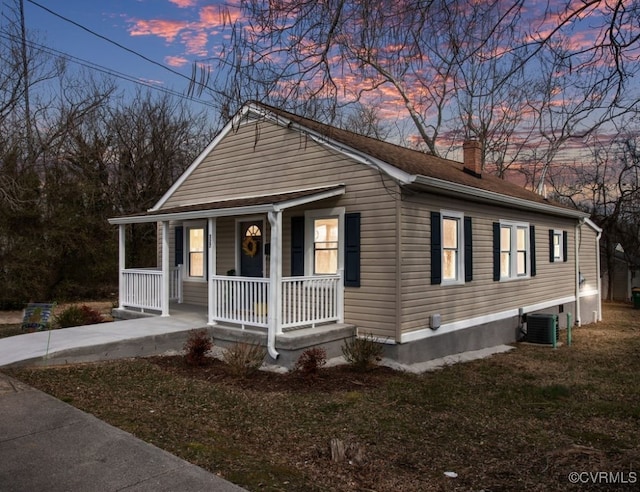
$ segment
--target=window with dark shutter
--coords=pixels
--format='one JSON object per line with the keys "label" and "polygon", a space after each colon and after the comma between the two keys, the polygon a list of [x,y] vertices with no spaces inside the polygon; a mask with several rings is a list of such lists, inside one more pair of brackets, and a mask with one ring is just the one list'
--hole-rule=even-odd
{"label": "window with dark shutter", "polygon": [[304,268],[305,252],[305,218],[301,216],[291,218],[291,276],[304,276],[305,272]]}
{"label": "window with dark shutter", "polygon": [[344,262],[344,283],[345,287],[360,287],[360,264],[361,242],[361,217],[360,213],[349,213],[345,215],[345,221]]}
{"label": "window with dark shutter", "polygon": [[494,222],[493,225],[493,281],[499,281],[501,276],[501,271],[500,256],[501,250],[500,246],[501,234],[501,227],[499,222]]}
{"label": "window with dark shutter", "polygon": [[473,281],[473,250],[472,243],[473,245],[472,234],[472,221],[471,217],[464,217],[464,248],[465,254],[464,258],[465,278],[465,282]]}
{"label": "window with dark shutter", "polygon": [[431,256],[430,260],[431,268],[431,285],[442,284],[442,270],[441,247],[442,243],[441,226],[441,216],[439,212],[431,212],[431,222],[430,226],[431,240]]}
{"label": "window with dark shutter", "polygon": [[568,261],[568,233],[567,231],[563,231],[563,261],[566,262]]}
{"label": "window with dark shutter", "polygon": [[529,234],[530,232],[530,274],[532,277],[536,276],[536,260],[535,229],[535,225],[530,225]]}
{"label": "window with dark shutter", "polygon": [[174,265],[176,266],[184,264],[184,241],[183,236],[184,230],[182,226],[176,226],[174,230]]}

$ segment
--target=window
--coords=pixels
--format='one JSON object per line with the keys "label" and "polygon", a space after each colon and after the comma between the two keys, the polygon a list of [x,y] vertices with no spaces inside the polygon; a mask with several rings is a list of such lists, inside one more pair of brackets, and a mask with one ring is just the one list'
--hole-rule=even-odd
{"label": "window", "polygon": [[553,245],[553,261],[562,261],[563,257],[562,255],[563,251],[562,245],[563,235],[561,231],[553,231],[552,243]]}
{"label": "window", "polygon": [[338,270],[338,260],[339,248],[338,233],[339,221],[337,217],[314,219],[313,223],[314,233],[314,274],[336,274]]}
{"label": "window", "polygon": [[567,231],[550,229],[549,232],[549,258],[550,262],[566,262],[568,258],[568,235]]}
{"label": "window", "polygon": [[188,262],[188,267],[187,271],[189,277],[204,278],[205,274],[205,229],[201,226],[187,227],[187,240]]}
{"label": "window", "polygon": [[461,272],[463,268],[461,248],[461,216],[455,216],[449,213],[444,212],[442,215],[442,277],[443,283],[461,281]]}
{"label": "window", "polygon": [[473,281],[473,256],[472,223],[471,217],[465,217],[463,213],[452,211],[445,211],[437,212],[433,211],[431,215],[431,284],[458,284]]}
{"label": "window", "polygon": [[343,268],[344,240],[342,232],[344,228],[344,209],[339,207],[334,209],[314,210],[305,212],[305,232],[304,236],[305,252],[305,275],[335,275]]}
{"label": "window", "polygon": [[508,223],[500,223],[499,228],[499,279],[506,279],[528,277],[530,274],[529,270],[530,260],[530,229],[528,224]]}

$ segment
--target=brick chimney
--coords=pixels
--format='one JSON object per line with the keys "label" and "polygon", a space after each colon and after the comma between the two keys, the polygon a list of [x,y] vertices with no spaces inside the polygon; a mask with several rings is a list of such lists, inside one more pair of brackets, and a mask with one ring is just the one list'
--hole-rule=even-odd
{"label": "brick chimney", "polygon": [[482,176],[482,159],[480,142],[476,140],[466,140],[463,145],[463,155],[464,171],[467,173],[479,178]]}

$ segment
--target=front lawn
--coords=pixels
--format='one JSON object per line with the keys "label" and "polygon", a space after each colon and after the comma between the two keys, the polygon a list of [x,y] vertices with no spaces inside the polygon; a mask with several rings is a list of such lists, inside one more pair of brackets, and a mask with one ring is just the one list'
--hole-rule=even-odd
{"label": "front lawn", "polygon": [[[633,472],[640,476],[640,329],[639,312],[624,304],[605,305],[605,322],[573,330],[573,346],[547,347],[519,344],[515,350],[483,360],[455,365],[419,376],[380,368],[370,373],[358,373],[346,367],[323,369],[316,379],[262,372],[245,380],[231,377],[222,363],[216,360],[201,368],[186,368],[179,357],[150,358],[49,369],[20,369],[9,374],[250,490],[324,490],[427,491],[431,490],[552,491],[601,489],[603,484],[585,474],[579,476],[588,483],[570,484],[570,472],[611,472],[610,479],[626,482],[611,490],[635,490],[640,480],[629,484]],[[332,461],[331,440],[346,447],[346,460]],[[446,477],[445,472],[457,473],[457,478]]]}

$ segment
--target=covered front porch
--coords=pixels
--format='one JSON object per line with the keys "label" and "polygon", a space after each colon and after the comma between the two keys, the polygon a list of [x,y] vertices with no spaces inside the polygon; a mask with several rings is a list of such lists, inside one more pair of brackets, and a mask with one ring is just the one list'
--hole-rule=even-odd
{"label": "covered front porch", "polygon": [[[326,188],[287,193],[250,199],[235,199],[147,212],[139,215],[110,219],[111,223],[119,225],[119,294],[118,311],[132,311],[169,317],[177,306],[195,305],[206,311],[206,324],[211,327],[223,327],[227,331],[264,333],[269,354],[275,360],[278,356],[276,337],[286,340],[288,332],[344,322],[344,287],[342,266],[336,263],[335,272],[309,275],[283,275],[283,240],[285,233],[282,214],[289,209],[336,197],[344,193],[343,185]],[[155,268],[132,268],[126,265],[127,225],[154,221],[158,224],[159,266]],[[292,243],[291,231],[287,230],[286,244]]]}

